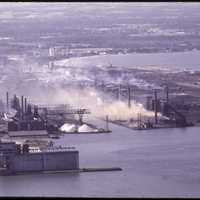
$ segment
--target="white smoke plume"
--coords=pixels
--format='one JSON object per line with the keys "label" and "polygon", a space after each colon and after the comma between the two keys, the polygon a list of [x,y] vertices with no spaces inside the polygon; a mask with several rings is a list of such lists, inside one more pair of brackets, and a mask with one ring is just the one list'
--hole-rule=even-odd
{"label": "white smoke plume", "polygon": [[[14,93],[19,95],[19,96],[23,95],[28,98],[28,102],[39,104],[68,104],[75,108],[85,108],[90,109],[92,115],[103,118],[108,114],[109,118],[114,120],[121,119],[127,120],[131,118],[133,119],[137,119],[139,113],[141,114],[143,119],[148,118],[153,118],[155,112],[147,111],[142,104],[134,101],[131,102],[131,108],[128,108],[127,102],[120,101],[114,100],[106,95],[101,93],[96,90],[92,88],[79,89],[75,88],[71,88],[63,85],[65,80],[59,81],[55,80],[52,82],[45,81],[47,82],[42,81],[45,77],[41,76],[47,73],[35,73],[32,72],[28,73],[21,73],[13,75],[9,74],[4,82],[4,86],[2,83],[2,93],[6,93],[8,90],[11,98]],[[31,63],[32,68],[37,71],[37,66]],[[51,75],[54,77],[55,73]],[[11,78],[12,82],[10,80]]]}
{"label": "white smoke plume", "polygon": [[[58,88],[52,92],[49,92],[45,97],[47,98],[41,98],[45,101],[42,103],[51,105],[52,104],[68,104],[72,106],[74,108],[86,108],[90,110],[92,115],[98,117],[103,118],[107,115],[108,115],[110,119],[115,120],[121,119],[122,120],[127,120],[132,118],[133,120],[137,120],[139,112],[144,120],[155,118],[154,117],[154,112],[146,110],[142,104],[135,101],[131,101],[131,108],[129,108],[126,102],[115,100],[113,100],[104,94],[104,99],[100,93],[95,90],[91,88],[81,89],[64,89]],[[160,112],[157,116],[161,116]]]}

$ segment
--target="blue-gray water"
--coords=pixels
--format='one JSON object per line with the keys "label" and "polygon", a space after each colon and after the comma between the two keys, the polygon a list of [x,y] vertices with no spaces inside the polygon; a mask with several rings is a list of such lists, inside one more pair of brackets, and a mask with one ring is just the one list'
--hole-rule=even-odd
{"label": "blue-gray water", "polygon": [[178,129],[165,129],[146,131],[134,131],[121,127],[115,125],[111,125],[113,132],[109,134],[89,135],[65,135],[65,137],[57,140],[57,144],[75,146],[80,152],[80,167],[121,167],[123,171],[103,172],[96,172],[73,174],[29,175],[18,176],[0,177],[0,196],[51,196],[74,197],[200,197],[200,141],[199,128],[197,127]]}
{"label": "blue-gray water", "polygon": [[157,53],[136,53],[126,54],[108,55],[110,54],[105,55],[101,55],[86,57],[76,58],[64,59],[60,61],[56,61],[55,63],[68,66],[76,66],[83,67],[94,66],[99,65],[108,66],[111,64],[115,66],[135,68],[136,67],[149,69],[152,68],[168,69],[177,70],[199,70],[200,62],[200,51],[196,50],[192,50],[194,51],[180,52]]}

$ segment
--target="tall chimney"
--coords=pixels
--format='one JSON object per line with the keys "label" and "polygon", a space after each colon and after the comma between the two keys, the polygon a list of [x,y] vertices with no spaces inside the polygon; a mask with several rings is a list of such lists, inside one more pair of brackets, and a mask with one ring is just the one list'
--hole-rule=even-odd
{"label": "tall chimney", "polygon": [[21,119],[23,119],[24,115],[24,103],[23,96],[21,96]]}
{"label": "tall chimney", "polygon": [[155,89],[154,93],[155,101],[154,99],[154,104],[155,118],[155,123],[156,125],[158,121],[157,118],[157,93]]}
{"label": "tall chimney", "polygon": [[120,102],[121,98],[121,85],[120,83],[118,90],[118,99]]}
{"label": "tall chimney", "polygon": [[129,85],[128,88],[128,107],[131,108],[131,90]]}
{"label": "tall chimney", "polygon": [[9,110],[9,94],[10,93],[6,92],[6,103],[7,113]]}
{"label": "tall chimney", "polygon": [[169,100],[169,90],[167,85],[166,90],[166,101],[168,104]]}
{"label": "tall chimney", "polygon": [[109,122],[108,115],[106,115],[106,130],[109,131]]}
{"label": "tall chimney", "polygon": [[139,125],[141,129],[142,121],[142,117],[140,112],[139,115],[139,123],[141,125]]}
{"label": "tall chimney", "polygon": [[25,103],[24,108],[24,113],[28,112],[27,111],[27,98],[24,99],[24,105]]}
{"label": "tall chimney", "polygon": [[140,128],[140,115],[141,114],[137,113],[137,127]]}

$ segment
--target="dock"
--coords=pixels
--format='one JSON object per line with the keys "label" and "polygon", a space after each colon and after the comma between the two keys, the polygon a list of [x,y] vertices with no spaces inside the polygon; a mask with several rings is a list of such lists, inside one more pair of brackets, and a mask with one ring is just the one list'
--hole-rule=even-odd
{"label": "dock", "polygon": [[115,171],[122,171],[122,168],[118,167],[105,167],[103,168],[84,168],[68,170],[52,170],[38,171],[26,172],[22,172],[12,173],[14,174],[4,172],[4,171],[3,169],[0,173],[0,176],[11,176],[22,175],[26,175],[43,174],[50,174],[67,173],[74,173],[91,172],[98,172]]}
{"label": "dock", "polygon": [[62,132],[62,134],[89,134],[87,135],[92,134],[98,134],[109,133],[113,132],[110,130],[108,131],[104,130],[106,131],[102,131],[90,132]]}

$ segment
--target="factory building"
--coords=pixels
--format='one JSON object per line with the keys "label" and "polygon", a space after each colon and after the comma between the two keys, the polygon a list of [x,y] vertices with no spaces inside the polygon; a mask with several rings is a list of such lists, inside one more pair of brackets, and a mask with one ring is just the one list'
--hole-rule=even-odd
{"label": "factory building", "polygon": [[20,145],[13,142],[9,142],[3,143],[1,141],[0,146],[0,166],[2,170],[0,171],[9,174],[13,174],[31,172],[49,171],[70,170],[78,170],[79,168],[79,152],[76,150],[66,148],[58,147],[60,148],[51,147],[50,149],[46,149],[42,151],[36,152],[30,152],[28,144]]}
{"label": "factory building", "polygon": [[24,96],[21,96],[21,103],[19,98],[15,95],[14,96],[11,100],[9,100],[9,96],[7,91],[6,98],[6,103],[7,111],[11,110],[10,109],[10,108],[15,110],[16,112],[15,116],[12,117],[12,120],[9,120],[8,123],[7,128],[8,126],[8,132],[10,136],[18,136],[27,135],[28,132],[29,134],[30,135],[48,135],[48,133],[46,129],[47,127],[46,120],[39,115],[38,111],[38,107],[32,105],[27,102],[27,98],[24,98]]}
{"label": "factory building", "polygon": [[170,102],[169,100],[169,90],[167,86],[165,90],[166,98],[158,98],[156,89],[154,92],[154,97],[152,96],[148,96],[147,99],[146,106],[147,110],[149,110],[154,111],[155,115],[155,124],[158,124],[158,112],[162,114],[164,116],[168,117],[168,120],[164,122],[172,125],[173,124],[177,127],[184,127],[192,124],[190,123],[188,123],[185,116],[182,111],[179,110],[177,105],[173,104],[173,103],[170,98]]}

